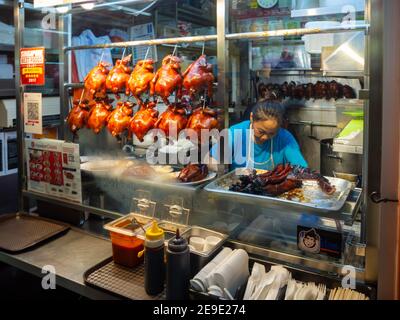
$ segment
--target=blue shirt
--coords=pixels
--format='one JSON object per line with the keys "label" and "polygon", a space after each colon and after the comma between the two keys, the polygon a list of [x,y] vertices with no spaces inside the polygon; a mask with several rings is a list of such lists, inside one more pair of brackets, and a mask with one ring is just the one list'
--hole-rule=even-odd
{"label": "blue shirt", "polygon": [[[299,146],[292,134],[285,129],[280,128],[275,136],[261,145],[256,144],[249,136],[250,132],[250,121],[244,121],[229,128],[229,134],[228,145],[229,149],[232,154],[232,169],[243,167],[248,167],[258,169],[271,170],[279,164],[285,164],[289,163],[293,165],[298,165],[304,167],[309,167],[301,152]],[[216,144],[211,150],[211,156],[218,160],[218,148]],[[271,156],[272,149],[272,158]]]}

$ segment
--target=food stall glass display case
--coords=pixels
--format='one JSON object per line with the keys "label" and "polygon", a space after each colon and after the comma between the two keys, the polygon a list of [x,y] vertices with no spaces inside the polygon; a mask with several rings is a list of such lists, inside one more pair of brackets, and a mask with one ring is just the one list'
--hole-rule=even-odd
{"label": "food stall glass display case", "polygon": [[[16,66],[19,67],[20,47],[46,47],[46,65],[54,61],[53,77],[45,78],[59,87],[61,123],[58,135],[59,141],[77,145],[80,158],[80,177],[64,175],[64,180],[71,178],[70,184],[79,184],[78,200],[67,199],[59,194],[31,188],[30,160],[35,156],[27,151],[32,141],[25,138],[23,112],[18,108],[19,169],[20,181],[20,210],[28,210],[35,202],[39,209],[47,203],[82,213],[79,223],[83,223],[91,214],[107,219],[118,219],[128,214],[141,212],[154,218],[173,224],[203,227],[229,236],[227,246],[244,249],[253,257],[331,278],[341,279],[343,266],[353,266],[359,283],[376,284],[376,259],[368,254],[368,237],[373,237],[377,229],[367,229],[369,211],[370,149],[369,136],[370,106],[368,101],[369,79],[371,8],[380,1],[275,1],[174,0],[152,1],[77,1],[53,6],[37,5],[36,1],[15,1],[14,13],[16,20]],[[131,117],[140,111],[137,103],[144,102],[147,108],[159,112],[146,114],[159,124],[172,102],[178,125],[186,121],[193,109],[208,110],[221,130],[248,119],[248,111],[267,91],[269,99],[282,103],[285,108],[284,127],[295,136],[311,170],[296,172],[304,184],[301,191],[272,197],[232,188],[243,176],[252,177],[249,170],[230,171],[228,165],[219,166],[217,173],[209,169],[200,181],[190,182],[176,179],[186,163],[173,162],[174,152],[186,148],[185,143],[161,147],[158,156],[165,150],[167,163],[154,165],[147,162],[154,136],[127,134]],[[184,99],[173,90],[151,105],[153,98],[147,94],[135,93],[136,87],[126,90],[130,82],[97,87],[95,81],[88,84],[89,73],[97,66],[98,77],[119,65],[121,73],[130,74],[134,66],[153,60],[142,74],[158,71],[167,55],[171,65],[178,58],[183,72],[203,54],[210,65],[206,71],[215,75],[200,91],[184,92]],[[311,230],[318,231],[323,239],[319,252],[306,251],[299,244],[299,236]],[[24,105],[24,93],[33,92],[30,86],[19,86],[17,105]],[[27,34],[26,26],[40,24],[37,39]],[[336,189],[328,195],[320,186],[333,185]],[[43,92],[47,87],[35,87],[35,92]],[[104,100],[91,104],[90,100],[99,97]],[[183,106],[185,115],[176,111]]]}

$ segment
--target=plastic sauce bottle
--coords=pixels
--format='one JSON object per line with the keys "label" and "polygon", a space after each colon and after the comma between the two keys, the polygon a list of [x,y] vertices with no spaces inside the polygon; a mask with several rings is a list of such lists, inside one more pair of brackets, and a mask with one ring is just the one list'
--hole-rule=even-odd
{"label": "plastic sauce bottle", "polygon": [[144,251],[143,251],[138,254],[139,258],[144,252],[144,268],[145,286],[145,290],[148,295],[156,295],[160,293],[164,290],[165,273],[164,250],[164,231],[158,227],[157,221],[153,221],[152,226],[147,229],[144,247]]}
{"label": "plastic sauce bottle", "polygon": [[179,235],[179,229],[177,229],[175,237],[169,241],[167,251],[167,261],[166,284],[166,300],[183,300],[188,299],[189,295],[190,267],[190,253],[187,241]]}

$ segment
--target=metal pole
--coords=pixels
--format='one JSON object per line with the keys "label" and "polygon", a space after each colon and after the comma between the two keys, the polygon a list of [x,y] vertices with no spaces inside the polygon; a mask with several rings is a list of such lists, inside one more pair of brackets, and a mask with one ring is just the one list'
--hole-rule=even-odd
{"label": "metal pole", "polygon": [[228,59],[228,49],[229,51],[228,43],[226,40],[226,35],[228,30],[227,13],[227,8],[226,1],[222,0],[217,0],[217,45],[218,67],[218,81],[217,102],[224,108],[225,124],[225,128],[229,127],[229,116],[228,83],[227,79],[228,73],[228,67],[227,63]]}
{"label": "metal pole", "polygon": [[[228,42],[226,39],[226,35],[228,30],[227,13],[227,5],[225,0],[217,0],[216,8],[217,12],[217,53],[218,75],[217,101],[218,105],[222,107],[224,111],[224,127],[227,128],[229,127],[229,113],[228,76],[228,51],[229,49]],[[228,169],[228,165],[219,165],[218,168],[219,173],[222,174]],[[224,159],[224,148],[220,148],[220,159]]]}
{"label": "metal pole", "polygon": [[65,140],[65,125],[66,127],[65,120],[68,114],[68,104],[68,89],[64,85],[65,80],[68,75],[68,82],[70,82],[69,69],[69,64],[70,56],[74,53],[70,52],[66,52],[64,53],[63,49],[65,46],[70,44],[70,32],[65,33],[66,30],[69,30],[70,26],[71,15],[69,14],[64,16],[60,16],[58,20],[58,30],[62,32],[59,33],[59,61],[60,65],[59,70],[59,85],[60,107],[60,126],[58,132],[58,138],[61,140]]}
{"label": "metal pole", "polygon": [[[288,29],[273,31],[226,34],[225,32],[222,36],[222,31],[227,31],[227,25],[225,28],[225,23],[227,23],[228,14],[225,12],[227,8],[222,9],[222,4],[220,10],[217,2],[217,15],[223,15],[217,19],[217,35],[211,35],[173,38],[130,41],[93,45],[69,46],[64,48],[65,51],[90,49],[113,48],[120,48],[134,46],[145,46],[169,44],[187,43],[213,41],[220,39],[233,40],[243,40],[262,39],[286,36],[296,36],[313,34],[334,33],[361,31],[367,29],[370,25],[360,25],[352,28],[348,27],[312,28],[314,29]],[[220,14],[218,10],[222,11]]]}
{"label": "metal pole", "polygon": [[25,177],[26,177],[24,161],[25,157],[24,142],[24,114],[23,109],[25,87],[20,85],[20,49],[23,45],[23,35],[25,18],[24,11],[24,0],[14,1],[14,14],[15,36],[15,60],[14,58],[15,71],[16,104],[17,122],[17,126],[18,158],[18,211],[21,212],[25,211],[25,206],[23,194],[23,190],[25,187]]}
{"label": "metal pole", "polygon": [[226,39],[231,40],[238,40],[242,39],[246,40],[277,37],[297,36],[314,34],[333,33],[351,32],[358,31],[363,31],[370,26],[367,24],[351,27],[345,27],[341,26],[337,27],[317,28],[311,28],[287,29],[272,31],[251,32],[243,33],[234,33],[226,35]]}
{"label": "metal pole", "polygon": [[370,95],[366,110],[365,123],[366,140],[364,143],[364,153],[366,158],[364,182],[365,198],[364,209],[366,213],[366,233],[367,241],[365,271],[367,281],[376,282],[378,278],[378,260],[380,213],[380,206],[374,203],[369,199],[369,195],[374,191],[380,191],[381,171],[382,137],[382,105],[383,99],[382,94],[383,72],[383,31],[384,18],[383,14],[384,0],[371,0],[369,12],[374,13],[370,15],[371,23],[369,47],[370,75]]}
{"label": "metal pole", "polygon": [[156,39],[121,42],[109,43],[105,44],[93,45],[73,46],[65,47],[63,51],[77,50],[92,49],[113,48],[117,48],[139,46],[147,46],[167,44],[191,43],[196,42],[213,41],[217,40],[217,35],[207,35],[205,36],[182,37],[176,38]]}

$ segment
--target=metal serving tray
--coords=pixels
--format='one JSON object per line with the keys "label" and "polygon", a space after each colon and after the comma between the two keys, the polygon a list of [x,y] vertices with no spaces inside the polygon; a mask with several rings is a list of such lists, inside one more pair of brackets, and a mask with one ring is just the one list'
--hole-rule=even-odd
{"label": "metal serving tray", "polygon": [[304,181],[302,189],[307,202],[303,202],[275,197],[248,194],[239,192],[229,191],[229,187],[234,183],[239,181],[239,176],[249,174],[249,169],[237,169],[229,173],[206,185],[205,190],[211,192],[238,197],[239,196],[249,199],[268,200],[269,203],[273,205],[285,206],[290,208],[307,209],[318,212],[337,212],[341,210],[345,203],[352,189],[352,184],[348,181],[339,178],[327,177],[327,178],[336,188],[336,193],[330,196],[323,193],[320,189],[315,181]]}

